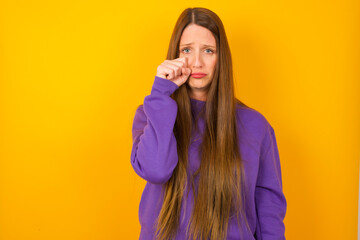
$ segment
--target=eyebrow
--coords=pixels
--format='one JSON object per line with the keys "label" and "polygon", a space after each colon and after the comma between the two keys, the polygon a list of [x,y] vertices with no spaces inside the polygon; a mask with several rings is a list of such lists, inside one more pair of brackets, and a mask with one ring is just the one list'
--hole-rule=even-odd
{"label": "eyebrow", "polygon": [[[202,45],[205,47],[211,47],[215,48],[215,46],[204,44]],[[188,43],[184,44],[179,45],[181,46],[185,46],[193,44],[194,43]]]}

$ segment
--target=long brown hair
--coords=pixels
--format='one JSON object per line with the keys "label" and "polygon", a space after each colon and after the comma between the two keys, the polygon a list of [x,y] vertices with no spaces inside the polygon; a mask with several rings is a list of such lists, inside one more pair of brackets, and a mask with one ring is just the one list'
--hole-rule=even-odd
{"label": "long brown hair", "polygon": [[[205,105],[205,128],[199,155],[201,163],[194,175],[190,176],[191,184],[195,200],[193,211],[186,230],[189,239],[209,239],[213,240],[226,239],[229,220],[235,212],[240,230],[240,219],[244,220],[245,225],[249,228],[245,215],[244,205],[246,190],[243,163],[240,153],[238,141],[238,131],[236,123],[236,104],[248,107],[234,96],[234,88],[232,62],[230,50],[223,25],[219,17],[213,12],[205,8],[186,8],[179,17],[172,34],[166,59],[171,60],[179,57],[179,44],[182,33],[189,24],[196,24],[210,30],[215,38],[218,57],[214,72],[213,78],[210,84]],[[169,181],[163,185],[164,198],[162,207],[156,223],[156,239],[160,240],[171,239],[176,235],[180,222],[180,215],[182,200],[188,181],[187,175],[188,153],[191,137],[193,115],[187,86],[183,83],[171,96],[177,103],[178,109],[174,132],[177,141],[178,163]],[[194,178],[200,173],[198,188],[194,187]],[[183,207],[185,213],[186,207]]]}

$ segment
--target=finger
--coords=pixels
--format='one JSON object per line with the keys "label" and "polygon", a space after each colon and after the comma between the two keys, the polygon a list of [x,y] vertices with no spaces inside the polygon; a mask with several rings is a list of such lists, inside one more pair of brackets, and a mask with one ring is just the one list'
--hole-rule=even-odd
{"label": "finger", "polygon": [[172,60],[165,60],[164,62],[172,64],[174,64],[180,67],[184,67],[184,62],[180,60],[176,59]]}
{"label": "finger", "polygon": [[175,78],[175,70],[165,65],[162,65],[162,73],[165,75],[166,79],[171,79]]}
{"label": "finger", "polygon": [[182,71],[185,76],[190,76],[191,72],[191,69],[189,68],[183,68]]}
{"label": "finger", "polygon": [[188,67],[188,61],[187,57],[182,57],[177,59],[179,60],[177,61],[181,61],[183,63],[183,67],[186,67],[184,68]]}
{"label": "finger", "polygon": [[185,67],[184,66],[184,62],[176,60],[172,60],[172,61],[166,63],[169,64],[170,64],[178,67],[179,69],[179,73],[181,73],[181,68]]}
{"label": "finger", "polygon": [[183,63],[177,62],[177,63],[173,61],[167,61],[163,63],[165,64],[164,65],[171,68],[175,70],[176,74],[176,76],[182,75],[181,74],[181,70]]}
{"label": "finger", "polygon": [[182,73],[181,78],[184,83],[189,77],[191,72],[192,71],[188,68],[182,68]]}

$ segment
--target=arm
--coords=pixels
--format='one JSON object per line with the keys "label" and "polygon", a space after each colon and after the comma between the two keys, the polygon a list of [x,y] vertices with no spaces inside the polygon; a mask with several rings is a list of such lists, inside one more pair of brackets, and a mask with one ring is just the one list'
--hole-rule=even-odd
{"label": "arm", "polygon": [[258,239],[267,240],[285,240],[285,227],[283,221],[286,213],[287,203],[282,190],[282,184],[280,160],[274,131],[272,127],[268,125],[262,144],[260,158],[260,163],[256,187],[255,193],[255,197],[258,219],[261,236],[258,236]]}
{"label": "arm", "polygon": [[156,184],[162,184],[167,182],[170,178],[178,162],[176,139],[174,135],[173,130],[177,114],[177,104],[170,96],[178,87],[176,84],[169,80],[155,76],[154,83],[152,87],[151,94],[145,97],[143,105],[139,107],[136,111],[133,123],[132,132],[133,143],[131,155],[131,163],[133,168],[138,175],[149,182]]}

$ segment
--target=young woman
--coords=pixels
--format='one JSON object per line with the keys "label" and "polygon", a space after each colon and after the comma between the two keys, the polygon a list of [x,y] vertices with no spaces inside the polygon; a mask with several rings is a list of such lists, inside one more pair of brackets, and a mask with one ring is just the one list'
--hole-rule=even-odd
{"label": "young woman", "polygon": [[211,240],[231,239],[251,240],[255,239],[270,240],[284,240],[285,227],[283,221],[286,212],[287,204],[282,188],[281,168],[274,130],[263,115],[235,98],[231,54],[223,25],[216,13],[204,8],[188,8],[182,12],[175,26],[171,39],[166,60],[158,66],[151,92],[137,109],[132,127],[133,143],[131,155],[131,164],[137,174],[147,181],[139,207],[139,219],[141,226],[140,240],[190,239]]}

